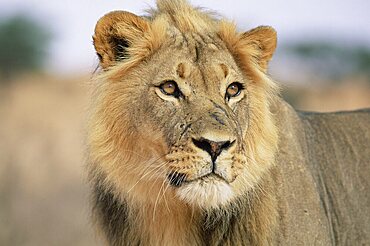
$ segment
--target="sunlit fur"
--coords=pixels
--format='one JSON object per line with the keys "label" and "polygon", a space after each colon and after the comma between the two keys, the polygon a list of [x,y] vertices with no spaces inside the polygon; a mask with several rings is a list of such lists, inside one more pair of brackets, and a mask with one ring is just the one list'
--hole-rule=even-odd
{"label": "sunlit fur", "polygon": [[[208,239],[204,234],[204,223],[210,231],[213,224],[227,219],[240,212],[241,220],[249,219],[245,226],[250,234],[243,236],[243,231],[230,232],[229,238],[222,239],[226,246],[239,237],[248,237],[249,242],[269,242],[269,232],[275,222],[274,198],[266,196],[270,188],[262,185],[270,178],[261,181],[261,177],[267,177],[273,164],[277,145],[277,131],[269,108],[276,95],[276,86],[266,73],[268,62],[271,58],[276,45],[276,33],[271,27],[260,27],[244,33],[236,31],[235,24],[193,7],[183,0],[170,1],[158,0],[156,9],[149,11],[149,16],[144,18],[127,12],[117,11],[104,16],[97,24],[94,37],[94,44],[100,59],[102,70],[94,78],[94,89],[87,136],[89,177],[94,188],[95,214],[98,223],[103,230],[109,243],[115,245],[130,245],[140,242],[149,242],[153,245],[198,245],[207,242],[221,242],[222,229],[214,229]],[[231,147],[220,154],[216,161],[218,176],[202,177],[210,171],[210,155],[193,144],[192,139],[206,138],[215,141],[235,141]],[[157,87],[165,80],[175,80],[185,97],[181,101],[162,93]],[[228,85],[236,80],[244,85],[243,94],[227,101],[224,94]],[[168,176],[184,174],[186,179],[180,181],[178,187],[170,185]],[[118,52],[122,47],[115,47],[115,39],[124,39],[127,45],[124,55]],[[124,221],[115,221],[118,217]]]}

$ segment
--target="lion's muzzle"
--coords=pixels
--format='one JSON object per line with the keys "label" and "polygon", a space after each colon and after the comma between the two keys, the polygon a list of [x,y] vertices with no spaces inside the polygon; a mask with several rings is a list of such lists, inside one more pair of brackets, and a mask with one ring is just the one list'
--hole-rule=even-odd
{"label": "lion's muzzle", "polygon": [[180,169],[171,171],[167,176],[169,183],[173,186],[178,187],[185,183],[191,182],[200,179],[207,177],[213,176],[228,183],[232,181],[228,172],[224,168],[220,166],[220,162],[224,162],[220,156],[226,154],[229,150],[234,144],[236,140],[230,141],[231,140],[219,141],[214,141],[203,137],[197,138],[191,138],[192,143],[197,152],[203,152],[205,156],[204,157],[207,164],[203,166],[202,171],[197,171],[195,175],[189,175],[189,172],[184,172]]}
{"label": "lion's muzzle", "polygon": [[195,146],[205,151],[211,156],[212,162],[212,166],[213,166],[212,170],[214,169],[214,165],[217,158],[223,150],[227,150],[235,141],[232,142],[228,141],[223,141],[217,142],[204,138],[200,138],[199,140],[193,139],[192,140]]}

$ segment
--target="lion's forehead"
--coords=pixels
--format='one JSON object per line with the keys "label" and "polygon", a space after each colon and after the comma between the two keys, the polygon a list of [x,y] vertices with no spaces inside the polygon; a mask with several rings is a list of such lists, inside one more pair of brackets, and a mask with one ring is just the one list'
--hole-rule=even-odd
{"label": "lion's forehead", "polygon": [[181,84],[181,86],[190,88],[184,88],[184,90],[191,89],[196,93],[201,91],[205,92],[209,95],[215,93],[219,93],[221,84],[223,83],[230,82],[230,80],[243,80],[243,75],[232,56],[226,48],[222,47],[217,48],[216,44],[212,42],[199,42],[189,38],[185,43],[185,41],[180,45],[173,44],[173,43],[163,47],[161,52],[157,56],[152,63],[160,64],[160,71],[156,70],[154,73],[158,80],[162,81],[170,79],[178,79],[180,70],[180,79],[176,82]]}
{"label": "lion's forehead", "polygon": [[175,26],[170,29],[172,30],[166,37],[163,43],[160,53],[163,55],[166,53],[173,58],[169,60],[171,60],[173,65],[174,59],[182,58],[194,63],[199,64],[225,63],[226,65],[234,67],[235,65],[233,58],[225,44],[218,36],[216,33],[180,32]]}

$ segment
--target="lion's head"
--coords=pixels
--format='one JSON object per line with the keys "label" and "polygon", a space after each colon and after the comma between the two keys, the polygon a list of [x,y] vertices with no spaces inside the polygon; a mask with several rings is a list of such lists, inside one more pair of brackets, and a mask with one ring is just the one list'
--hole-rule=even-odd
{"label": "lion's head", "polygon": [[261,27],[245,32],[238,32],[233,24],[225,20],[221,20],[180,1],[158,1],[158,10],[152,10],[149,17],[140,17],[124,11],[111,12],[100,19],[95,29],[94,42],[102,70],[95,80],[96,85],[88,138],[92,175],[104,177],[101,181],[116,194],[126,196],[136,201],[159,203],[163,194],[170,200],[182,201],[192,206],[207,208],[222,206],[255,187],[260,177],[272,165],[277,142],[277,135],[269,108],[276,91],[275,85],[266,74],[267,66],[276,46],[276,33],[271,27]]}

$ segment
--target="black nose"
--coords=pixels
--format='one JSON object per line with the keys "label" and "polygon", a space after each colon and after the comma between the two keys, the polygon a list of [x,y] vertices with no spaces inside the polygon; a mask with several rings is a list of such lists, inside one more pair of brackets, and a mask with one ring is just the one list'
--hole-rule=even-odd
{"label": "black nose", "polygon": [[215,161],[222,151],[227,149],[235,142],[226,141],[216,142],[203,138],[198,139],[200,140],[192,139],[192,140],[195,146],[196,146],[199,148],[208,152],[211,157],[213,162],[215,162]]}

